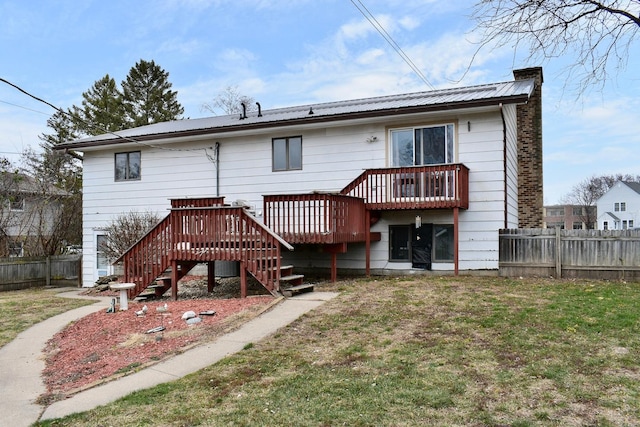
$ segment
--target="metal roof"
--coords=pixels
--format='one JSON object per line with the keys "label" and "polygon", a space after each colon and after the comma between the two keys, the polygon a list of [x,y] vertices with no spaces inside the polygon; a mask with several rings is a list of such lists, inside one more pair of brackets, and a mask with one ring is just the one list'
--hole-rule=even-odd
{"label": "metal roof", "polygon": [[513,103],[522,103],[527,101],[535,86],[533,78],[506,82],[438,90],[314,104],[265,110],[259,116],[258,111],[250,111],[244,119],[240,114],[164,122],[86,138],[60,144],[55,148],[82,150],[83,147],[91,147],[129,142],[138,142],[227,132],[252,129],[259,129],[280,126],[338,121],[381,116],[388,116],[433,111],[445,111],[457,109]]}

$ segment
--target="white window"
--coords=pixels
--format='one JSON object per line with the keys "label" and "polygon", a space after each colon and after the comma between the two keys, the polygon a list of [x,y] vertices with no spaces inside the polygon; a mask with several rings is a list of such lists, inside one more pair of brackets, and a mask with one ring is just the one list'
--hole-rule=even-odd
{"label": "white window", "polygon": [[390,139],[391,143],[391,166],[402,167],[406,166],[440,164],[454,163],[454,125],[452,124],[434,126],[400,129],[392,130]]}
{"label": "white window", "polygon": [[609,228],[609,226],[608,221],[604,221],[603,224],[603,228],[604,230],[608,230]]}
{"label": "white window", "polygon": [[272,141],[273,165],[273,171],[302,170],[302,136],[295,136],[297,137],[274,138]]}
{"label": "white window", "polygon": [[141,178],[141,151],[134,151],[136,152],[115,153],[115,181],[140,180]]}

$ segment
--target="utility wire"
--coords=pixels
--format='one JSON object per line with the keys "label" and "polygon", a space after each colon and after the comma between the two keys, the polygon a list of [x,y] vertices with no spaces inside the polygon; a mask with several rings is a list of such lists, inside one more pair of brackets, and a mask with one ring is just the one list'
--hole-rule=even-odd
{"label": "utility wire", "polygon": [[388,43],[430,89],[434,90],[435,88],[411,59],[389,34],[371,12],[366,7],[361,0],[351,0],[351,2]]}
{"label": "utility wire", "polygon": [[77,120],[91,128],[99,130],[105,134],[109,134],[126,141],[142,145],[151,148],[169,151],[189,152],[196,151],[204,151],[206,156],[210,159],[210,156],[207,151],[207,148],[185,149],[170,148],[147,143],[139,141],[134,138],[123,136],[94,124],[90,123],[79,117],[74,116],[51,103],[26,91],[17,85],[5,79],[0,77],[0,81],[14,88],[27,96],[47,105],[63,115],[67,116],[73,120]]}

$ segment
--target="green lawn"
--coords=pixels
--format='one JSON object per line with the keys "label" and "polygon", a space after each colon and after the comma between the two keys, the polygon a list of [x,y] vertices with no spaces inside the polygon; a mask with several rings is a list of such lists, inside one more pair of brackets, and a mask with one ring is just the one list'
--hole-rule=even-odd
{"label": "green lawn", "polygon": [[84,426],[107,425],[130,426],[419,426],[640,426],[640,284],[466,277],[431,278],[414,276],[340,282],[317,290],[340,290],[340,296],[306,315],[267,341],[248,346],[245,350],[184,379],[143,391],[101,408],[44,425]]}
{"label": "green lawn", "polygon": [[56,297],[55,294],[60,291],[55,289],[35,288],[17,291],[0,292],[0,347],[5,345],[16,337],[20,332],[37,323],[48,318],[75,308],[94,303],[95,301],[72,299]]}

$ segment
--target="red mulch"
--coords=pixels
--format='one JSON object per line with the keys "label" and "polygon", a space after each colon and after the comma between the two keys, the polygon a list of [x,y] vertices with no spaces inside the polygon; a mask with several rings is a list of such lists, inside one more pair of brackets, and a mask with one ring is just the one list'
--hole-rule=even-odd
{"label": "red mulch", "polygon": [[[128,311],[109,313],[103,310],[87,316],[69,325],[50,340],[46,348],[46,367],[43,373],[49,396],[70,394],[105,381],[116,375],[134,371],[138,367],[154,363],[193,345],[210,340],[232,325],[231,321],[238,316],[230,317],[248,310],[254,314],[274,301],[272,296],[256,296],[242,299],[204,299],[177,301],[155,301],[146,303],[148,310],[144,316],[136,316],[136,312],[146,304],[131,302]],[[203,322],[189,326],[181,317],[184,312],[193,310],[197,313],[215,309],[215,316],[200,316]],[[145,333],[159,326],[165,326],[164,332]],[[168,308],[166,313],[157,312],[156,307],[163,306],[167,302]]]}

